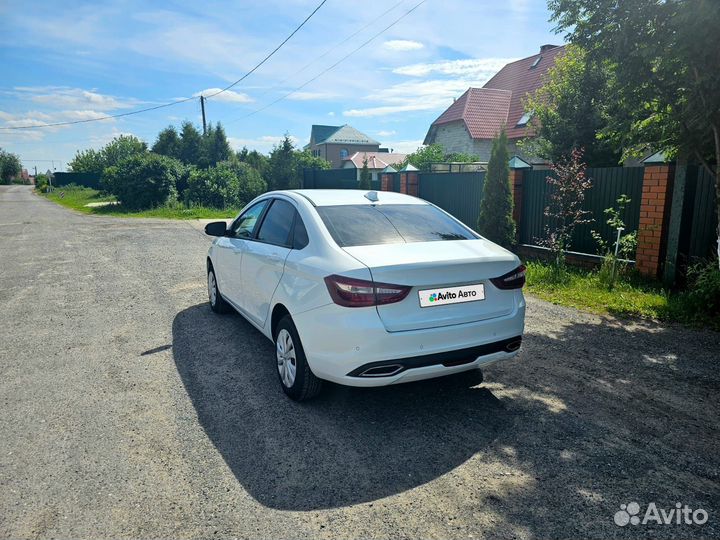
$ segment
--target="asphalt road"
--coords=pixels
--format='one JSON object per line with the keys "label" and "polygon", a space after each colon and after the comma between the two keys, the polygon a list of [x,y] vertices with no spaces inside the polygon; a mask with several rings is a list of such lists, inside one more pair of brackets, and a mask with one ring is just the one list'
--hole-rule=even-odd
{"label": "asphalt road", "polygon": [[[318,400],[299,405],[284,398],[275,377],[272,345],[239,316],[217,316],[206,305],[204,257],[210,240],[187,222],[106,218],[78,215],[35,196],[24,185],[0,187],[0,537],[86,537],[392,538],[707,537],[720,536],[720,336],[715,333],[607,319],[529,299],[526,337],[519,359],[487,368],[483,385],[467,377],[367,391],[331,386]],[[630,501],[671,509],[677,501],[710,513],[707,525],[614,525],[613,514]]]}

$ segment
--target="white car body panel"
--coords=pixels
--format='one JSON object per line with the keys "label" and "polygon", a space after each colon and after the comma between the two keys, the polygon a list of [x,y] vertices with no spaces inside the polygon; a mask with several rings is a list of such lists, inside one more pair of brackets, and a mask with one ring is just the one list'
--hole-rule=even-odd
{"label": "white car body panel", "polygon": [[[252,240],[240,240],[224,237],[216,238],[207,255],[216,272],[220,294],[267,337],[273,340],[272,313],[277,306],[283,306],[290,314],[301,338],[309,366],[317,377],[351,386],[380,386],[439,376],[477,368],[495,361],[514,357],[518,351],[496,351],[481,355],[474,361],[448,367],[442,364],[413,367],[391,376],[375,377],[350,376],[350,372],[368,363],[427,357],[463,349],[468,350],[523,336],[525,304],[521,289],[499,290],[488,281],[516,268],[520,263],[515,255],[484,239],[423,242],[346,247],[338,246],[315,209],[315,205],[373,205],[362,190],[296,190],[266,193],[252,201],[246,208],[263,199],[280,198],[291,202],[305,225],[310,243],[300,251]],[[323,278],[332,274],[364,280],[412,286],[409,295],[399,302],[380,306],[346,307],[334,304]],[[483,301],[420,308],[417,290],[439,286],[464,285],[484,282],[486,297]],[[378,192],[378,204],[430,204],[420,199],[396,193]]]}

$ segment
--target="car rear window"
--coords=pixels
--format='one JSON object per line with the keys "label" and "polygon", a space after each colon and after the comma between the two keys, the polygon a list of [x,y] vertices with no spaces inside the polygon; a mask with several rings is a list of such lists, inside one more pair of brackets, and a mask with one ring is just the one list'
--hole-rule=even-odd
{"label": "car rear window", "polygon": [[337,244],[342,247],[383,244],[472,239],[479,238],[470,231],[433,206],[412,204],[408,205],[356,205],[322,206],[316,208],[322,220]]}

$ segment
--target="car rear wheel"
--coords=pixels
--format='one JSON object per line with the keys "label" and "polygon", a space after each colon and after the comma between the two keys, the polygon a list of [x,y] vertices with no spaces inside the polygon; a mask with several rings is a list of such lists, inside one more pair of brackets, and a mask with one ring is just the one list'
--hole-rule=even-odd
{"label": "car rear wheel", "polygon": [[320,392],[323,382],[313,374],[307,362],[297,330],[289,314],[281,319],[275,331],[276,359],[278,375],[283,391],[292,399],[298,401],[306,400],[315,396]]}
{"label": "car rear wheel", "polygon": [[208,295],[211,308],[214,312],[222,314],[230,312],[231,308],[221,295],[218,288],[216,277],[214,273],[214,269],[211,267],[208,271],[207,279],[208,283]]}

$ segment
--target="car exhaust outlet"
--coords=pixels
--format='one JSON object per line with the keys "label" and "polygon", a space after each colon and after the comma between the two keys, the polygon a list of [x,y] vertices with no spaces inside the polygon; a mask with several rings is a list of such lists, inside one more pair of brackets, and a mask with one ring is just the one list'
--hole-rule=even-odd
{"label": "car exhaust outlet", "polygon": [[522,341],[521,339],[517,339],[508,343],[505,347],[506,352],[514,352],[518,350],[520,348]]}
{"label": "car exhaust outlet", "polygon": [[393,375],[403,370],[403,366],[398,364],[387,365],[375,366],[368,369],[362,372],[359,376],[362,377],[384,377]]}

